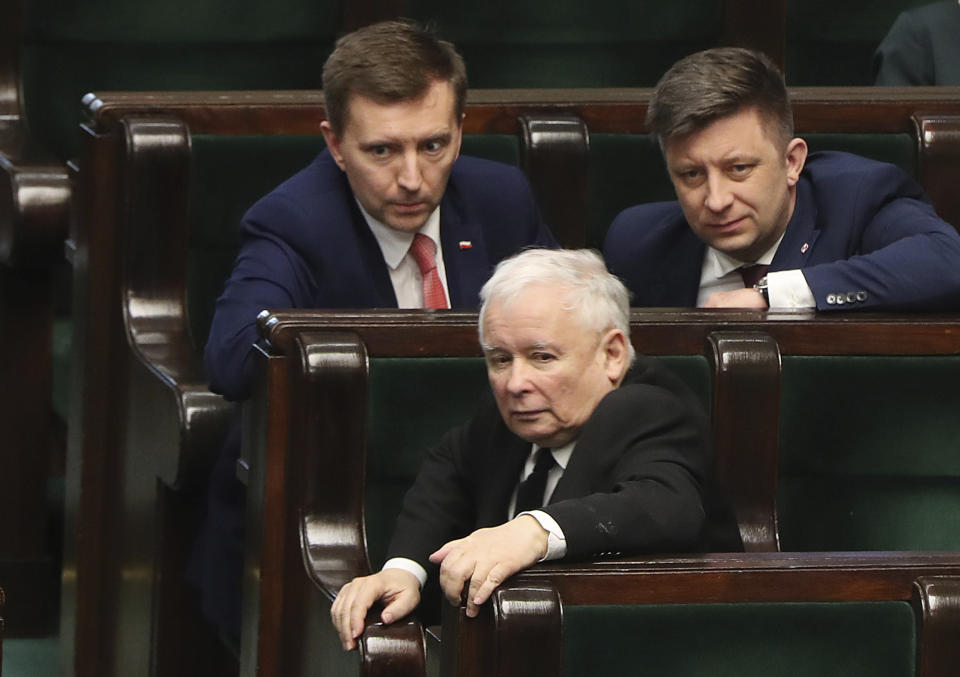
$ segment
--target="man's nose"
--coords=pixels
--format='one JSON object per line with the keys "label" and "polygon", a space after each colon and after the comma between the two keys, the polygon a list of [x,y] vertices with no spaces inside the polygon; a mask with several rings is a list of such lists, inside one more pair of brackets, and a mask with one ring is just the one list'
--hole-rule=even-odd
{"label": "man's nose", "polygon": [[720,173],[709,173],[707,177],[706,186],[705,204],[706,208],[713,212],[722,212],[732,204],[733,198],[728,181]]}
{"label": "man's nose", "polygon": [[420,189],[422,182],[422,174],[420,166],[420,159],[418,155],[415,151],[409,151],[404,153],[402,157],[397,179],[399,186],[404,190],[410,192],[416,192]]}
{"label": "man's nose", "polygon": [[510,394],[516,395],[520,395],[528,391],[530,387],[529,374],[529,367],[520,360],[514,360],[511,364],[507,381],[507,389]]}

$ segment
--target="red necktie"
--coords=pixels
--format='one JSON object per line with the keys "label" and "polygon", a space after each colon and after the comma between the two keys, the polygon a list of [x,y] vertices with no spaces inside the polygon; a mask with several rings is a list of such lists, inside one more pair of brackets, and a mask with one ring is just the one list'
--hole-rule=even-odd
{"label": "red necktie", "polygon": [[422,276],[423,300],[425,308],[448,308],[447,299],[437,269],[435,257],[436,251],[436,245],[432,239],[421,233],[417,233],[410,248],[410,252],[418,266]]}
{"label": "red necktie", "polygon": [[748,266],[744,266],[739,269],[741,276],[742,276],[745,288],[752,288],[767,272],[769,265],[758,264]]}

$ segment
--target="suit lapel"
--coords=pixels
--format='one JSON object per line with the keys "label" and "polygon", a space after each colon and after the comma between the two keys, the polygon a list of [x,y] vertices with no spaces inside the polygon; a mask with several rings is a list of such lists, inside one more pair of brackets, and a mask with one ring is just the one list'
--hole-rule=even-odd
{"label": "suit lapel", "polygon": [[397,295],[390,280],[390,272],[376,238],[368,225],[355,201],[350,198],[350,218],[357,241],[357,248],[361,261],[355,266],[348,261],[343,264],[347,269],[355,272],[355,278],[350,282],[355,286],[358,299],[370,299],[369,307],[380,308],[397,308]]}
{"label": "suit lapel", "polygon": [[508,431],[501,421],[499,424],[504,434],[494,436],[494,442],[482,459],[483,469],[477,485],[478,506],[477,517],[479,527],[500,525],[509,519],[508,510],[513,492],[519,481],[523,466],[532,448],[531,444],[521,439]]}
{"label": "suit lapel", "polygon": [[650,294],[651,306],[695,306],[698,296],[701,270],[706,247],[685,223],[686,230],[678,245],[668,248],[660,266]]}
{"label": "suit lapel", "polygon": [[489,258],[483,233],[479,226],[464,221],[449,188],[441,203],[441,216],[440,236],[451,306],[453,308],[476,309],[479,304],[479,291],[489,276]]}
{"label": "suit lapel", "polygon": [[794,212],[788,224],[783,238],[771,263],[771,271],[800,269],[804,267],[809,261],[820,232],[817,226],[818,212],[808,181],[802,177],[797,186],[797,198]]}

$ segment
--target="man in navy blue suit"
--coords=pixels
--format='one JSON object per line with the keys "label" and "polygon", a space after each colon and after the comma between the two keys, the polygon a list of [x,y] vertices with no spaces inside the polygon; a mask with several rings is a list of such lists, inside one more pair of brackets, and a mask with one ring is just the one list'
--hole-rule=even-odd
{"label": "man in navy blue suit", "polygon": [[[255,203],[243,218],[241,251],[216,309],[204,357],[212,390],[236,401],[247,398],[252,387],[257,314],[268,308],[477,308],[480,289],[499,261],[528,246],[555,247],[555,241],[542,219],[529,184],[518,169],[490,161],[459,156],[467,86],[465,65],[453,46],[409,22],[392,21],[363,28],[340,39],[322,71],[327,119],[320,126],[328,147],[310,165]],[[204,591],[204,611],[233,637],[239,635],[244,487],[235,478],[234,466],[239,453],[239,426],[234,427],[212,475],[207,521],[191,566],[191,576]]]}
{"label": "man in navy blue suit", "polygon": [[896,167],[843,152],[808,153],[805,140],[793,137],[792,113],[782,75],[766,56],[745,49],[717,48],[691,55],[676,63],[658,83],[647,113],[648,126],[659,142],[679,201],[635,206],[618,215],[607,234],[604,249],[609,268],[626,282],[636,306],[775,307],[825,310],[900,308],[955,308],[960,306],[960,238],[955,229],[938,217],[918,184]]}

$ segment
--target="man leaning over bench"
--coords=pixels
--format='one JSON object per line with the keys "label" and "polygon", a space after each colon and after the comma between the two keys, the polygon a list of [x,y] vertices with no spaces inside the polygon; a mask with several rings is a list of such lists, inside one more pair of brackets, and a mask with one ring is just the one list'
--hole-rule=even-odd
{"label": "man leaning over bench", "polygon": [[[232,273],[218,302],[204,356],[212,390],[233,401],[248,398],[254,381],[254,348],[260,339],[256,327],[257,313],[268,308],[477,308],[480,290],[496,263],[526,246],[556,246],[538,208],[531,188],[519,169],[482,159],[459,156],[467,85],[465,63],[451,44],[407,21],[390,21],[369,26],[342,37],[322,69],[327,120],[319,124],[328,146],[312,163],[254,204],[242,220],[242,245]],[[234,638],[239,638],[244,488],[234,476],[240,445],[238,423],[229,435],[213,472],[207,516],[189,574],[202,590],[204,613]]]}
{"label": "man leaning over bench", "polygon": [[739,533],[729,511],[721,509],[710,483],[709,426],[697,400],[680,380],[651,359],[635,358],[629,338],[629,294],[593,251],[529,250],[501,263],[482,290],[479,331],[492,392],[466,424],[449,432],[429,455],[405,499],[382,571],[355,579],[342,588],[330,612],[345,649],[354,649],[368,610],[377,600],[385,604],[380,618],[387,624],[410,613],[421,601],[421,588],[438,584],[451,603],[458,603],[468,580],[467,614],[473,616],[501,581],[536,562],[562,558],[593,558],[633,553],[741,549]]}
{"label": "man leaning over bench", "polygon": [[738,48],[717,48],[692,55],[676,63],[658,83],[647,113],[648,126],[658,139],[679,201],[635,206],[622,212],[612,223],[603,248],[611,270],[626,282],[637,306],[681,306],[843,309],[936,309],[960,307],[960,238],[955,229],[938,217],[918,184],[898,168],[847,153],[827,152],[808,154],[805,140],[793,136],[793,117],[782,75],[765,55]]}

